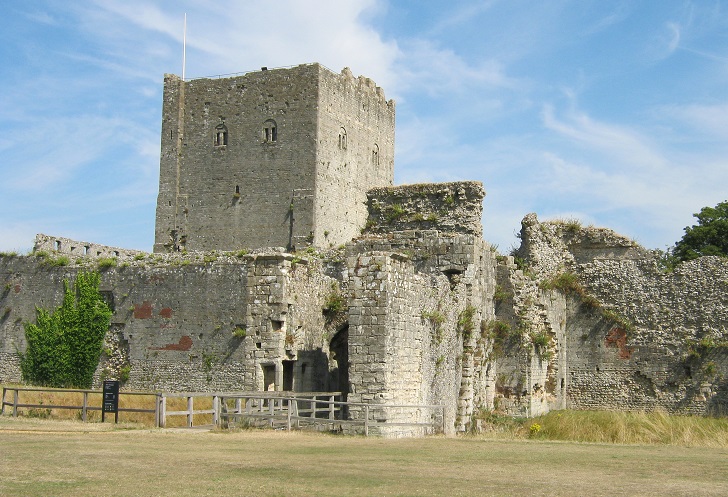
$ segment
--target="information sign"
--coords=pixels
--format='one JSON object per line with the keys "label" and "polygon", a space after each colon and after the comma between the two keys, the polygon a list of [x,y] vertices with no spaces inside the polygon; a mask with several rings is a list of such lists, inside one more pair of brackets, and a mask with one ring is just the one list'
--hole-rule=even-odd
{"label": "information sign", "polygon": [[118,403],[120,382],[115,380],[105,380],[103,383],[103,395],[102,418],[103,423],[105,419],[105,413],[115,413],[115,422],[118,423]]}

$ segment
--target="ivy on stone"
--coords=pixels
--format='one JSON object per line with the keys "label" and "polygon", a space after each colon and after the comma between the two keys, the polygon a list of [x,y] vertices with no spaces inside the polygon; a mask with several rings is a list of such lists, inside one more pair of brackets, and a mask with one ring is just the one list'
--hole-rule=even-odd
{"label": "ivy on stone", "polygon": [[27,346],[25,353],[21,355],[21,370],[24,381],[37,385],[61,388],[91,388],[93,376],[102,352],[104,337],[110,326],[111,310],[99,292],[100,275],[96,272],[80,272],[77,276],[73,287],[64,279],[64,295],[62,304],[53,311],[37,308],[36,323],[24,323]]}

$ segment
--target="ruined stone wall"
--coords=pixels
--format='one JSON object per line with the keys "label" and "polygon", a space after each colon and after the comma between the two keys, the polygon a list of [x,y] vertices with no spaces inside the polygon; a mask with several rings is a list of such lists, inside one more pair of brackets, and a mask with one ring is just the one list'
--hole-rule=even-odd
{"label": "ruined stone wall", "polygon": [[514,415],[531,417],[566,406],[566,374],[567,368],[566,325],[567,321],[566,302],[564,295],[557,291],[541,289],[534,273],[526,272],[518,268],[511,256],[502,258],[497,270],[497,289],[496,322],[503,326],[494,360],[497,373],[495,407],[499,410]]}
{"label": "ruined stone wall", "polygon": [[[726,412],[728,387],[725,379],[728,369],[728,260],[708,257],[681,264],[672,273],[662,270],[653,254],[635,243],[608,230],[581,226],[572,222],[539,223],[534,214],[524,219],[521,235],[523,242],[519,255],[527,266],[520,276],[526,271],[531,286],[543,295],[561,294],[555,301],[536,297],[520,307],[523,316],[534,316],[540,307],[542,313],[563,316],[566,324],[562,339],[556,332],[555,357],[559,358],[558,369],[565,372],[557,377],[557,387],[563,383],[567,407],[581,409],[662,409],[672,412],[691,413]],[[533,377],[539,371],[535,364],[514,363],[515,353],[499,364],[499,373]],[[563,273],[573,273],[578,279],[577,286],[570,289],[543,291],[544,283]],[[533,406],[533,379],[514,405],[522,409]],[[516,282],[519,276],[513,272],[501,281]]]}
{"label": "ruined stone wall", "polygon": [[[328,343],[325,319],[322,312],[325,300],[336,280],[325,275],[317,259],[295,258],[289,254],[264,253],[241,257],[228,254],[194,254],[152,258],[101,269],[101,292],[114,310],[107,343],[112,349],[111,357],[103,356],[96,377],[98,381],[109,375],[118,375],[120,368],[128,367],[128,379],[123,387],[130,389],[176,391],[263,390],[267,372],[276,390],[283,389],[285,381],[291,389],[302,390],[308,385],[327,386],[328,364]],[[26,349],[22,322],[35,320],[35,306],[51,309],[60,304],[64,279],[73,280],[79,270],[100,269],[94,265],[49,266],[42,256],[0,258],[0,281],[5,287],[0,304],[6,311],[0,323],[0,382],[18,382],[21,378],[17,353]]]}
{"label": "ruined stone wall", "polygon": [[482,238],[482,204],[485,193],[481,182],[455,182],[451,183],[421,184],[399,186],[387,188],[374,188],[368,192],[368,203],[369,217],[363,234],[382,234],[410,230],[436,230],[440,232],[471,234]]}
{"label": "ruined stone wall", "polygon": [[318,134],[314,243],[318,246],[336,246],[347,242],[359,234],[367,219],[366,194],[371,187],[392,186],[394,175],[395,104],[392,100],[387,101],[383,90],[375,85],[372,80],[361,76],[355,78],[347,67],[339,75],[320,67],[320,114]]}
{"label": "ruined stone wall", "polygon": [[[488,362],[492,341],[483,328],[483,322],[493,319],[493,294],[495,287],[495,254],[477,233],[482,229],[479,219],[466,219],[453,223],[453,213],[464,206],[481,206],[484,192],[478,183],[452,184],[374,189],[369,194],[370,216],[366,231],[346,248],[353,281],[350,286],[353,297],[350,310],[353,320],[358,309],[371,312],[385,334],[385,339],[370,338],[363,350],[377,349],[386,359],[381,368],[361,378],[362,387],[383,393],[389,404],[398,402],[445,405],[445,425],[448,430],[468,428],[472,414],[479,408],[492,407],[495,373]],[[419,220],[390,219],[380,214],[394,204],[422,212],[440,212],[441,225],[434,219],[428,221],[428,230],[407,229],[391,231],[392,227],[398,228],[418,226]],[[367,357],[354,352],[351,358],[353,368],[356,360],[369,373]],[[366,336],[366,325],[355,329],[353,323],[349,335]],[[360,350],[351,342],[353,351]]]}
{"label": "ruined stone wall", "polygon": [[125,249],[116,247],[111,247],[94,243],[74,240],[62,237],[58,237],[41,234],[37,234],[35,238],[34,251],[62,254],[74,257],[97,257],[106,258],[119,257],[132,258],[140,254],[145,255],[143,251]]}

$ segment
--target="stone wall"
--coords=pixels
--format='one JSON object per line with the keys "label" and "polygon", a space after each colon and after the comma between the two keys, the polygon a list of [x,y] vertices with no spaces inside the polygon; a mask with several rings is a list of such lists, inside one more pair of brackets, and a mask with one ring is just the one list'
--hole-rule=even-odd
{"label": "stone wall", "polygon": [[[392,405],[442,405],[445,431],[466,431],[482,409],[530,417],[556,409],[659,409],[682,413],[725,412],[728,407],[728,261],[708,256],[664,272],[651,252],[611,231],[565,222],[540,223],[534,214],[524,218],[520,249],[512,256],[501,256],[480,237],[480,220],[458,214],[461,209],[479,209],[484,192],[477,182],[374,189],[369,195],[369,222],[365,231],[342,249],[320,251],[311,247],[297,254],[276,250],[151,254],[119,252],[118,257],[105,258],[62,251],[82,243],[45,236],[45,242],[62,250],[25,256],[0,256],[0,382],[20,382],[18,355],[25,347],[22,323],[35,319],[35,307],[52,308],[59,305],[64,281],[84,269],[101,271],[101,291],[115,311],[95,380],[125,376],[124,388],[175,391],[263,390],[340,391],[349,401],[371,403],[373,419],[391,422],[430,422],[432,410],[396,408]],[[389,426],[378,431],[387,436],[417,435],[426,430]],[[352,405],[347,416],[361,420],[362,407]],[[394,219],[383,214],[396,206],[406,213]],[[437,219],[415,219],[414,213],[439,213]]]}
{"label": "stone wall", "polygon": [[41,234],[37,234],[35,238],[34,248],[34,252],[46,252],[66,255],[75,257],[108,258],[119,257],[128,258],[132,258],[138,255],[146,255],[143,251],[125,249],[116,247],[111,247],[94,243],[74,240],[62,237],[58,237]]}
{"label": "stone wall", "polygon": [[[455,222],[459,209],[480,208],[484,192],[479,183],[448,183],[440,185],[421,185],[375,189],[369,192],[370,215],[366,231],[346,248],[355,286],[350,286],[353,298],[350,310],[352,322],[350,334],[364,340],[364,350],[376,350],[386,359],[382,368],[360,379],[368,397],[376,390],[385,403],[441,404],[445,406],[444,418],[447,429],[466,430],[473,414],[481,406],[492,405],[495,375],[487,360],[492,347],[491,338],[482,332],[482,322],[494,318],[493,297],[495,286],[495,253],[480,237],[481,224],[479,219],[464,217]],[[384,215],[395,204],[408,212],[441,213],[437,219],[392,219]],[[384,339],[367,328],[373,326],[364,318],[354,318],[360,308],[363,313],[370,312]],[[400,412],[401,420],[423,421]],[[368,372],[367,357],[359,357],[362,367]],[[364,324],[356,328],[352,325],[355,319],[364,319]]]}
{"label": "stone wall", "polygon": [[312,228],[319,73],[318,65],[302,65],[295,68],[255,72],[228,78],[183,81],[175,75],[165,75],[162,126],[162,148],[155,242],[155,252],[174,250],[230,250],[251,247],[287,247],[295,245],[295,240],[306,240]]}
{"label": "stone wall", "polygon": [[[392,184],[393,177],[394,135],[394,102],[385,100],[383,92],[366,78],[355,79],[347,69],[336,75],[319,64],[309,64],[283,69],[264,70],[227,78],[182,81],[177,76],[165,75],[162,129],[162,148],[154,252],[216,250],[268,247],[304,248],[311,243],[321,247],[336,246],[349,241],[365,223],[365,191],[372,187]],[[373,148],[379,151],[373,160]]]}
{"label": "stone wall", "polygon": [[394,175],[395,104],[392,100],[386,100],[383,90],[370,79],[362,76],[355,78],[347,67],[338,75],[321,67],[320,74],[320,110],[318,128],[314,244],[321,247],[336,246],[347,242],[359,234],[367,219],[366,193],[371,187],[392,186]]}
{"label": "stone wall", "polygon": [[[108,341],[113,348],[112,357],[103,356],[96,376],[99,381],[105,376],[119,374],[119,358],[129,366],[125,388],[163,391],[266,390],[266,372],[277,390],[283,389],[285,383],[294,390],[328,387],[328,341],[323,306],[336,280],[324,275],[317,258],[295,258],[291,254],[263,253],[239,257],[231,255],[207,256],[206,260],[195,254],[162,260],[139,260],[126,265],[101,269],[101,291],[114,310]],[[51,310],[60,304],[64,279],[72,281],[79,270],[99,269],[90,265],[49,266],[43,257],[28,256],[0,258],[0,281],[5,285],[1,305],[7,310],[0,324],[0,382],[17,382],[21,380],[17,353],[26,349],[22,323],[34,319],[36,306]]]}
{"label": "stone wall", "polygon": [[[714,257],[706,257],[679,265],[672,273],[661,269],[655,255],[632,241],[605,229],[581,226],[574,222],[539,222],[534,214],[524,218],[521,234],[522,245],[518,253],[525,267],[517,269],[512,259],[505,258],[499,272],[499,281],[511,300],[499,313],[499,318],[514,324],[521,322],[549,333],[551,353],[546,368],[546,384],[556,385],[556,402],[545,406],[547,411],[558,406],[579,409],[618,409],[649,410],[657,408],[680,413],[726,412],[728,408],[728,311],[728,260]],[[543,411],[534,404],[544,366],[532,360],[539,352],[532,344],[520,356],[512,350],[498,365],[499,376],[503,379],[502,399],[509,411],[532,415]],[[575,275],[577,283],[570,288],[544,290],[555,277],[566,273]]]}
{"label": "stone wall", "polygon": [[422,230],[435,229],[440,232],[449,233],[454,232],[474,235],[482,238],[482,204],[485,193],[481,182],[455,182],[451,183],[420,184],[383,188],[374,188],[368,192],[368,201],[369,217],[363,234],[385,234],[408,230]]}

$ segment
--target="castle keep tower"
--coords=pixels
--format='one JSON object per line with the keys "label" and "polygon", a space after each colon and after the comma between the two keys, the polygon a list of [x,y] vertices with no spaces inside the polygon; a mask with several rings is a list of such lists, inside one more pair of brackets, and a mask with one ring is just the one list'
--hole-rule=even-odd
{"label": "castle keep tower", "polygon": [[323,247],[342,244],[358,235],[367,218],[366,191],[374,187],[391,185],[393,181],[395,106],[369,78],[354,78],[348,67],[337,75],[317,63],[285,69],[263,70],[229,78],[183,81],[175,75],[165,75],[160,166],[160,186],[157,206],[154,252],[186,250],[228,250],[278,246],[294,249],[311,244]]}

